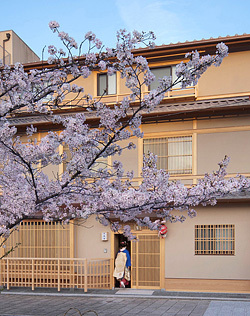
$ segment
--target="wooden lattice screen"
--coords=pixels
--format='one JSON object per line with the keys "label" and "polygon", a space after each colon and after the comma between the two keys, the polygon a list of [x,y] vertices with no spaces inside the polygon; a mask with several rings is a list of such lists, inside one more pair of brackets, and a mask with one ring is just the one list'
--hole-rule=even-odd
{"label": "wooden lattice screen", "polygon": [[195,255],[235,255],[235,226],[230,224],[226,224],[224,225],[195,225]]}
{"label": "wooden lattice screen", "polygon": [[47,222],[40,220],[24,220],[20,225],[18,229],[11,234],[6,243],[5,251],[7,251],[13,246],[15,247],[16,244],[20,243],[16,249],[8,255],[8,257],[31,258],[70,258],[70,224],[63,224],[59,222]]}
{"label": "wooden lattice screen", "polygon": [[161,256],[165,255],[161,251],[161,242],[163,242],[156,233],[144,232],[146,233],[135,233],[138,241],[131,243],[132,273],[132,286],[136,288],[161,288],[161,278],[163,277],[161,271],[163,267],[161,265]]}

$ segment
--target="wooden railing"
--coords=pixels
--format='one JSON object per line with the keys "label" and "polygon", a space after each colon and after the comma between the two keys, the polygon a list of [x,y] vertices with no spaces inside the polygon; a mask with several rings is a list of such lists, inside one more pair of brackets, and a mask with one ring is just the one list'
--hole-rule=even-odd
{"label": "wooden railing", "polygon": [[12,287],[31,287],[33,291],[37,287],[57,288],[59,292],[63,288],[82,288],[86,293],[89,288],[96,288],[109,289],[113,287],[113,259],[93,259],[63,258],[5,258],[0,261],[0,285],[5,286],[9,289]]}

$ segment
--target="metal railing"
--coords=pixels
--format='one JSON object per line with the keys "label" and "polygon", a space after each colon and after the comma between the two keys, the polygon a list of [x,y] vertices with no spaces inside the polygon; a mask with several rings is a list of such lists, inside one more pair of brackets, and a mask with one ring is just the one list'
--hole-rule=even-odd
{"label": "metal railing", "polygon": [[85,293],[90,288],[110,289],[114,286],[113,271],[113,259],[102,259],[56,258],[5,258],[0,261],[0,285],[5,286],[9,289],[12,287],[31,287],[33,291],[36,287],[55,288],[59,291],[63,288],[83,288]]}

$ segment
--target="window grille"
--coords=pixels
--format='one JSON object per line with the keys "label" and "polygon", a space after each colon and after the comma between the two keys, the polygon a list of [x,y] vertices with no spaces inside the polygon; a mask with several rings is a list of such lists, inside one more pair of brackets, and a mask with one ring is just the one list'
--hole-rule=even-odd
{"label": "window grille", "polygon": [[192,174],[192,136],[182,136],[180,137],[169,137],[161,138],[143,139],[143,150],[145,155],[151,152],[157,155],[157,169],[165,169],[171,174]]}
{"label": "window grille", "polygon": [[195,255],[235,255],[235,226],[230,224],[231,225],[225,224],[227,225],[195,225]]}
{"label": "window grille", "polygon": [[14,231],[7,240],[6,245],[6,252],[13,246],[14,248],[16,244],[20,243],[17,248],[8,255],[8,257],[33,258],[70,258],[70,229],[69,224],[64,224],[64,225],[60,222],[47,222],[40,220],[26,220],[20,223],[18,230]]}

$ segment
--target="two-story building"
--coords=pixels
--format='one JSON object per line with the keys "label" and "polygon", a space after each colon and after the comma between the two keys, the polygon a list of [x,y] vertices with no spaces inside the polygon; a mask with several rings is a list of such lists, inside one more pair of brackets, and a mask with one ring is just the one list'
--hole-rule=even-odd
{"label": "two-story building", "polygon": [[[182,90],[178,86],[171,90],[161,104],[152,112],[144,115],[141,128],[144,133],[144,139],[134,139],[136,150],[124,152],[120,158],[126,170],[134,170],[135,181],[140,182],[143,154],[151,151],[158,155],[158,167],[168,170],[172,180],[182,180],[187,186],[194,185],[206,173],[217,169],[217,165],[227,154],[231,159],[228,171],[228,177],[233,177],[239,173],[250,177],[250,77],[250,34],[242,35],[159,46],[154,49],[138,49],[133,53],[146,57],[153,72],[157,78],[167,75],[175,76],[175,64],[185,60],[185,54],[190,51],[197,50],[202,54],[214,53],[216,44],[223,41],[229,48],[229,55],[218,68],[212,67],[202,76],[197,85]],[[249,245],[250,201],[247,194],[220,199],[216,206],[196,207],[197,217],[187,220],[183,223],[167,223],[168,231],[166,238],[158,238],[158,232],[140,228],[133,224],[133,230],[138,240],[129,244],[132,261],[131,288],[164,289],[168,291],[199,291],[250,292],[250,272],[249,267],[250,249]],[[90,280],[96,277],[93,272],[89,278],[89,287],[113,287],[112,272],[113,262],[121,235],[115,234],[91,217],[85,222],[79,219],[64,227],[57,223],[48,223],[33,219],[22,223],[19,231],[12,234],[9,240],[9,245],[21,242],[19,246],[9,257],[9,272],[13,268],[17,276],[7,276],[6,265],[2,268],[4,272],[2,283],[12,286],[52,286],[65,287],[76,286],[81,287],[80,283],[74,284],[74,279],[86,278],[86,271],[78,274],[80,264],[67,274],[62,268],[74,260],[84,258],[90,261],[102,257],[108,269],[100,273],[107,276],[103,279],[101,275],[94,285]],[[106,89],[105,101],[111,104],[118,102],[130,92],[119,75],[108,77],[104,71],[100,73],[93,71],[88,79],[79,79],[78,83],[84,87],[86,92],[96,97],[102,95]],[[27,124],[32,124],[38,128],[38,140],[52,126],[46,118],[32,116],[14,117],[10,122],[19,128],[20,133]],[[39,264],[43,266],[43,271],[47,271],[47,276],[37,275],[37,281],[31,280],[29,273],[38,269]],[[26,69],[38,68],[42,65],[38,62],[25,65]],[[18,260],[11,263],[12,257],[25,258],[33,258],[33,261]],[[47,170],[48,174],[63,172],[62,164],[57,170]],[[54,265],[50,269],[48,261],[53,258],[58,259]],[[54,273],[54,281],[48,278],[49,270]],[[115,158],[108,157],[110,164]],[[149,88],[154,89],[156,81]],[[27,270],[22,270],[19,263]],[[42,260],[35,262],[35,258]],[[85,267],[89,264],[84,261]]]}

